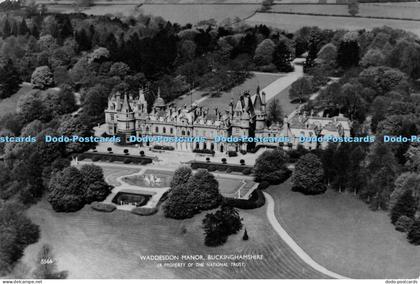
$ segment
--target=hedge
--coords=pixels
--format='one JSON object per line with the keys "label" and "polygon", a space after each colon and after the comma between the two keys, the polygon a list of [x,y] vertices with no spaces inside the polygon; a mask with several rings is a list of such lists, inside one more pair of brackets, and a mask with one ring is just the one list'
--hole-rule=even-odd
{"label": "hedge", "polygon": [[116,208],[117,207],[111,204],[109,204],[98,202],[94,202],[91,204],[91,208],[96,211],[105,212],[113,212]]}
{"label": "hedge", "polygon": [[265,204],[265,197],[262,191],[258,190],[255,190],[251,195],[249,199],[242,199],[228,198],[224,198],[224,200],[225,204],[241,209],[253,209],[261,207]]}
{"label": "hedge", "polygon": [[126,162],[128,158],[132,163],[139,163],[143,165],[148,164],[153,162],[152,158],[151,157],[143,156],[131,156],[127,157],[127,155],[122,155],[106,153],[102,153],[84,152],[86,153],[78,154],[77,156],[78,160],[90,159],[93,161],[108,161],[112,162],[116,161],[121,162]]}
{"label": "hedge", "polygon": [[172,151],[176,149],[172,146],[159,145],[155,145],[154,144],[153,149],[160,150],[167,150]]}
{"label": "hedge", "polygon": [[206,149],[194,149],[193,152],[194,153],[210,154],[214,155],[215,153],[215,151],[214,150]]}
{"label": "hedge", "polygon": [[156,207],[152,208],[141,207],[137,207],[133,209],[132,208],[131,213],[142,216],[149,216],[154,214],[157,213],[158,209]]}
{"label": "hedge", "polygon": [[206,162],[195,161],[191,162],[191,167],[192,169],[196,169],[200,168],[207,169],[209,170],[214,168],[215,166],[215,170],[220,171],[225,171],[227,172],[229,168],[229,172],[237,172],[242,173],[245,169],[251,173],[252,169],[254,169],[250,166],[233,164],[235,165],[230,164],[226,164],[211,162]]}

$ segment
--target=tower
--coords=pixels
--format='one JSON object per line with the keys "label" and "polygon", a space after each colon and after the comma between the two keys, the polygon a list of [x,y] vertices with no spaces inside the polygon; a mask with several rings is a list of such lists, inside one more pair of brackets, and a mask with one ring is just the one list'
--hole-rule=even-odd
{"label": "tower", "polygon": [[134,112],[130,105],[127,94],[125,92],[124,97],[124,99],[120,110],[118,110],[117,115],[117,132],[120,137],[121,137],[121,143],[126,144],[126,143],[130,143],[128,139],[130,135],[135,135],[135,117]]}
{"label": "tower", "polygon": [[166,109],[166,104],[162,97],[161,96],[160,88],[158,88],[158,92],[157,97],[154,103],[153,107],[155,112],[157,113]]}
{"label": "tower", "polygon": [[255,125],[256,130],[261,130],[267,127],[266,122],[267,117],[266,112],[265,94],[263,91],[260,95],[258,87],[257,92],[254,104],[254,109],[256,117],[256,127]]}

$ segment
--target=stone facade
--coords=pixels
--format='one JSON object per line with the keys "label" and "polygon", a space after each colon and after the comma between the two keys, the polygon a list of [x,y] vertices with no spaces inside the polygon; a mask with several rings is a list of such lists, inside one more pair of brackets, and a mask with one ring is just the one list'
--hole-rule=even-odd
{"label": "stone facade", "polygon": [[[166,144],[172,146],[181,151],[208,150],[217,152],[236,151],[247,152],[258,146],[282,146],[286,149],[297,148],[296,141],[284,144],[280,143],[230,143],[224,142],[214,143],[215,136],[232,137],[273,137],[286,136],[292,138],[302,135],[330,134],[335,135],[350,135],[350,124],[347,118],[341,117],[332,118],[312,117],[294,117],[286,120],[282,127],[277,124],[267,127],[267,110],[265,94],[257,89],[256,95],[252,95],[248,92],[243,93],[235,104],[232,100],[225,110],[210,110],[194,104],[190,106],[178,107],[167,105],[158,92],[157,97],[152,107],[148,109],[148,104],[146,100],[144,91],[140,89],[138,95],[116,93],[110,97],[105,114],[107,129],[107,134],[121,136],[123,143],[129,143],[128,136],[199,137],[205,137],[207,142],[187,142]],[[149,142],[142,146],[166,145],[161,142]],[[304,147],[308,149],[313,149],[314,145],[305,142]]]}

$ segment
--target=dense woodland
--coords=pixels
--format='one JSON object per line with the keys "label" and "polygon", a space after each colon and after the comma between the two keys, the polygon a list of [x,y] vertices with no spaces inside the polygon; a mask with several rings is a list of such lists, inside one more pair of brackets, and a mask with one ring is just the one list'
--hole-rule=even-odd
{"label": "dense woodland", "polygon": [[[324,111],[324,115],[342,114],[354,120],[352,134],[405,135],[417,134],[419,127],[420,97],[415,94],[420,74],[420,44],[418,38],[406,32],[385,27],[367,31],[349,32],[304,28],[293,34],[260,26],[250,27],[227,20],[219,25],[203,22],[198,26],[181,26],[158,17],[140,15],[136,17],[116,18],[78,14],[52,14],[42,7],[31,5],[22,9],[0,14],[0,98],[8,98],[18,91],[22,82],[31,82],[34,87],[20,98],[16,112],[0,118],[1,136],[31,136],[39,138],[37,143],[3,143],[0,149],[4,159],[0,167],[0,274],[8,273],[22,254],[24,248],[38,239],[39,231],[23,213],[25,208],[45,196],[57,211],[74,211],[93,201],[102,199],[109,190],[100,171],[95,168],[76,169],[69,166],[68,156],[87,150],[91,145],[76,143],[42,143],[43,135],[93,135],[92,126],[102,121],[109,94],[118,91],[137,92],[140,86],[148,86],[147,100],[153,102],[156,89],[160,86],[164,99],[170,101],[194,88],[206,88],[213,92],[228,89],[248,78],[250,70],[287,72],[293,70],[291,63],[294,57],[307,53],[305,67],[306,76],[292,86],[291,98],[306,101],[311,93],[321,88],[319,98],[306,104],[306,111]],[[320,192],[327,188],[353,192],[374,209],[391,210],[392,223],[404,224],[410,240],[415,244],[420,221],[414,221],[419,202],[419,175],[420,147],[416,144],[385,144],[378,141],[372,144],[352,144],[330,145],[325,151],[317,150],[308,157],[303,149],[291,154],[275,153],[284,163],[302,156],[297,173],[292,177],[299,182],[298,190],[305,192],[309,180],[299,180],[299,176],[314,179]],[[290,174],[283,163],[272,164],[276,160],[266,153],[256,162],[255,175],[261,182],[278,183]],[[192,190],[203,180],[212,179],[208,174],[199,173],[184,181]],[[174,188],[173,202],[166,210],[168,216],[174,213],[170,206],[178,207],[186,192]],[[189,217],[207,208],[202,207],[183,212]],[[322,88],[329,80],[328,76],[341,77],[338,81]],[[305,170],[320,167],[321,172],[308,176]],[[77,104],[74,93],[80,94],[81,106]],[[273,169],[279,176],[268,173],[265,169]],[[69,195],[62,194],[67,187],[72,189]],[[217,215],[209,217],[219,220]]]}

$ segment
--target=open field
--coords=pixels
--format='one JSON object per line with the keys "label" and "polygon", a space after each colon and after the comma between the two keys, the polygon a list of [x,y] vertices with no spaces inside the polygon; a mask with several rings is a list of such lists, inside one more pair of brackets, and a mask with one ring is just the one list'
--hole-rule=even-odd
{"label": "open field", "polygon": [[[416,19],[420,19],[420,3],[373,3],[359,4],[359,12],[358,16],[366,17],[384,17],[397,18]],[[303,5],[283,4],[281,5],[274,5],[270,11],[275,12],[287,12],[308,13],[313,14],[336,15],[340,15],[349,16],[347,5],[325,5],[307,4]]]}
{"label": "open field", "polygon": [[19,98],[26,94],[32,90],[32,87],[27,85],[23,85],[18,92],[17,92],[10,97],[0,100],[0,115],[6,115],[4,114],[14,113],[16,110],[17,104],[19,100]]}
{"label": "open field", "polygon": [[[265,207],[248,211],[241,210],[240,214],[250,237],[249,241],[242,241],[243,230],[236,235],[230,236],[228,241],[224,246],[213,248],[204,246],[201,222],[205,213],[186,220],[173,220],[164,218],[160,212],[156,215],[143,217],[119,210],[109,213],[94,212],[88,206],[76,213],[54,213],[45,200],[29,209],[28,216],[41,226],[41,238],[39,242],[26,248],[23,262],[32,267],[41,244],[47,243],[52,246],[60,269],[69,271],[69,278],[216,278],[317,278],[324,277],[302,262],[280,238],[266,220]],[[140,260],[140,256],[171,255],[200,255],[229,254],[245,254],[262,255],[263,259],[245,261],[245,267],[225,267],[179,268],[157,267],[157,262]]]}
{"label": "open field", "polygon": [[335,272],[353,278],[417,278],[419,274],[420,247],[411,245],[407,241],[404,234],[396,231],[385,212],[373,212],[362,201],[358,200],[351,194],[337,193],[329,190],[325,194],[314,196],[307,196],[290,190],[290,185],[288,181],[283,184],[271,187],[266,191],[273,196],[276,203],[276,216],[280,224],[303,249],[307,253],[317,262]]}
{"label": "open field", "polygon": [[155,5],[143,4],[140,9],[144,13],[162,17],[167,20],[181,24],[185,24],[189,23],[193,24],[203,20],[214,19],[218,22],[230,17],[232,20],[237,17],[243,19],[253,14],[261,5],[199,5],[201,4],[195,5]]}
{"label": "open field", "polygon": [[386,25],[395,28],[404,29],[420,36],[420,23],[416,21],[381,19],[342,17],[329,16],[329,17],[322,16],[304,15],[285,14],[267,13],[257,13],[245,21],[250,25],[263,24],[286,30],[290,32],[294,32],[304,26],[317,26],[323,29],[330,29],[334,30],[338,28],[341,28],[349,30],[366,29],[370,30],[376,27],[380,27]]}
{"label": "open field", "polygon": [[[218,22],[230,17],[232,20],[237,17],[242,19],[250,16],[261,6],[258,4],[248,4],[244,5],[234,4],[213,4],[209,3],[203,4],[197,4],[143,4],[138,9],[138,5],[127,4],[105,5],[96,5],[83,10],[83,13],[90,15],[103,15],[110,14],[118,16],[129,16],[141,12],[145,14],[150,14],[156,16],[160,16],[169,21],[178,23],[182,25],[189,23],[194,24],[203,20],[214,19]],[[47,8],[52,12],[71,13],[75,11],[73,6],[69,5],[52,5]]]}

